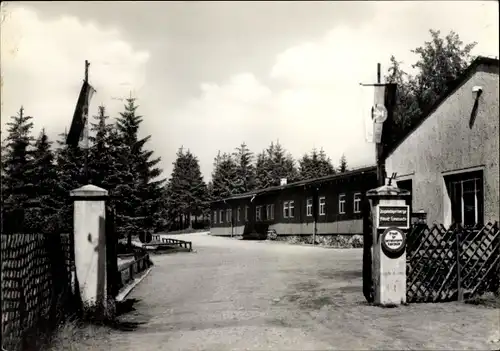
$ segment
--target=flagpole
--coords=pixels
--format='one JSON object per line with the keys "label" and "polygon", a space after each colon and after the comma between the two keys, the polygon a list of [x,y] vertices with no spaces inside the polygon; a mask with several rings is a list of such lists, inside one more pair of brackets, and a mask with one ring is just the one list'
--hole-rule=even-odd
{"label": "flagpole", "polygon": [[[85,181],[87,185],[89,183],[88,164],[88,151],[89,147],[88,132],[88,121],[89,117],[87,112],[87,116],[84,122],[85,123],[84,130],[84,143],[85,147],[84,160],[84,165]],[[88,60],[85,60],[85,73],[84,82],[88,84],[88,72],[90,64]]]}
{"label": "flagpole", "polygon": [[[375,151],[376,155],[376,157],[377,181],[379,186],[381,186],[385,185],[385,178],[384,165],[381,159],[382,157],[382,143],[376,143]],[[381,64],[377,62],[377,84],[381,84]]]}

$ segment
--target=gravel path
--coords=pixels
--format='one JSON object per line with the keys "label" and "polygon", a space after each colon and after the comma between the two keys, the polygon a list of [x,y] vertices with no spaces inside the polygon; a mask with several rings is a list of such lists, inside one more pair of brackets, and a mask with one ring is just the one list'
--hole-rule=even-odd
{"label": "gravel path", "polygon": [[128,298],[137,300],[132,311],[122,316],[121,321],[125,323],[139,323],[134,331],[111,330],[106,333],[95,332],[86,342],[72,343],[72,349],[115,350],[313,350],[407,349],[449,350],[471,349],[491,350],[500,349],[500,342],[490,342],[499,338],[500,318],[498,309],[456,303],[436,304],[414,304],[397,308],[387,309],[366,305],[361,290],[361,249],[342,250],[296,246],[279,243],[239,241],[234,239],[213,237],[203,234],[191,234],[184,240],[192,241],[196,253],[182,253],[152,257],[155,264],[153,270]]}

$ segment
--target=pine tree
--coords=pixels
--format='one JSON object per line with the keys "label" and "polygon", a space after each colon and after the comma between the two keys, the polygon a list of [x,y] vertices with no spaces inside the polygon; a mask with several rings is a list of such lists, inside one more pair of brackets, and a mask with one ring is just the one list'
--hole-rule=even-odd
{"label": "pine tree", "polygon": [[93,135],[89,137],[92,144],[90,151],[90,157],[88,161],[88,166],[90,179],[90,183],[107,190],[112,191],[118,184],[111,181],[111,178],[114,172],[117,172],[116,167],[116,154],[112,148],[111,134],[113,129],[113,124],[107,122],[110,116],[106,116],[106,108],[102,105],[98,107],[98,115],[93,117],[97,123],[91,123],[91,131]]}
{"label": "pine tree", "polygon": [[333,165],[330,158],[327,156],[323,149],[324,148],[321,148],[319,154],[319,171],[318,171],[321,177],[331,175],[336,173]]}
{"label": "pine tree", "polygon": [[210,195],[212,200],[216,200],[226,198],[236,194],[237,172],[237,165],[232,156],[226,153],[220,154],[220,150],[217,156],[214,161],[214,169],[212,175],[212,191]]}
{"label": "pine tree", "polygon": [[196,218],[206,212],[207,188],[200,170],[198,159],[188,150],[185,153],[182,147],[178,151],[173,170],[167,186],[167,205],[169,217],[176,223],[176,228],[181,229],[192,227],[191,219],[193,215]]}
{"label": "pine tree", "polygon": [[247,145],[243,142],[236,150],[234,154],[236,165],[236,178],[234,193],[237,194],[249,192],[255,188],[255,169],[252,163],[253,159],[253,153],[248,149]]}
{"label": "pine tree", "polygon": [[284,148],[277,140],[276,145],[272,142],[268,149],[266,150],[268,159],[266,165],[269,169],[267,171],[271,174],[272,180],[271,186],[279,185],[282,178],[286,178],[288,183],[294,182],[299,179],[299,174],[295,166],[295,162],[293,158]]}
{"label": "pine tree", "polygon": [[[32,166],[33,154],[32,146],[33,140],[31,133],[33,127],[32,118],[24,113],[24,109],[22,106],[16,116],[11,116],[11,120],[7,124],[8,127],[3,158],[4,186],[3,203],[6,217],[13,215],[16,213],[20,215],[18,220],[23,221],[27,230],[32,222],[29,218],[29,208],[33,206],[33,202],[36,197],[33,184],[33,170]],[[26,221],[21,218],[25,217]]]}
{"label": "pine tree", "polygon": [[263,189],[271,186],[275,183],[271,171],[271,159],[266,151],[263,151],[257,155],[255,170],[256,168],[256,189]]}
{"label": "pine tree", "polygon": [[300,178],[303,180],[312,179],[329,175],[334,174],[335,172],[330,160],[326,155],[322,148],[319,153],[316,149],[313,149],[310,154],[305,154],[299,161],[299,168]]}
{"label": "pine tree", "polygon": [[313,179],[315,177],[312,173],[313,166],[312,165],[312,160],[309,154],[308,155],[307,153],[303,155],[301,159],[299,159],[299,173],[301,180]]}
{"label": "pine tree", "polygon": [[348,171],[347,165],[347,161],[345,156],[346,155],[342,154],[341,158],[340,158],[338,171],[341,173]]}
{"label": "pine tree", "polygon": [[57,141],[58,146],[55,152],[55,157],[57,180],[53,196],[53,200],[57,203],[58,212],[57,221],[57,226],[63,230],[70,230],[72,223],[73,204],[70,197],[70,192],[86,184],[86,178],[84,170],[84,152],[79,148],[66,145],[67,133],[66,131],[58,136],[61,138]]}
{"label": "pine tree", "polygon": [[[136,114],[137,108],[134,98],[129,98],[125,106],[125,110],[117,120],[116,124],[122,146],[120,148],[122,155],[122,159],[126,158],[128,162],[128,167],[124,167],[123,171],[130,182],[129,184],[131,193],[125,198],[121,199],[124,203],[120,209],[122,218],[127,227],[126,231],[129,235],[129,242],[133,231],[139,232],[144,230],[151,231],[157,226],[158,214],[161,210],[163,205],[163,189],[164,179],[157,179],[161,176],[162,170],[155,166],[160,162],[160,158],[152,158],[153,151],[145,150],[145,145],[152,136],[147,136],[141,139],[137,138],[140,125],[142,121],[142,116]],[[120,195],[125,195],[122,190]]]}
{"label": "pine tree", "polygon": [[35,145],[33,164],[33,184],[36,196],[36,206],[33,210],[33,215],[41,230],[52,232],[59,230],[57,217],[61,206],[55,195],[58,189],[58,179],[54,155],[51,149],[51,143],[48,139],[47,135],[43,129]]}

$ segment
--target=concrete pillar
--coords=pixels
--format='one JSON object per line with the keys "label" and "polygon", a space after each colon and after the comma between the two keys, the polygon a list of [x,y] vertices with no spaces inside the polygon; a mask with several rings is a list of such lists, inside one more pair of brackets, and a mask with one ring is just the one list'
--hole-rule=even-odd
{"label": "concrete pillar", "polygon": [[108,196],[108,191],[90,184],[71,191],[70,194],[74,202],[74,244],[75,256],[76,276],[79,285],[82,301],[85,307],[101,309],[105,310],[107,301],[106,280],[106,251],[105,218],[106,200]]}
{"label": "concrete pillar", "polygon": [[385,185],[367,192],[367,196],[370,200],[373,221],[372,274],[375,294],[374,299],[375,304],[386,306],[392,306],[406,303],[406,235],[410,222],[409,207],[404,199],[409,195],[409,191],[389,185]]}

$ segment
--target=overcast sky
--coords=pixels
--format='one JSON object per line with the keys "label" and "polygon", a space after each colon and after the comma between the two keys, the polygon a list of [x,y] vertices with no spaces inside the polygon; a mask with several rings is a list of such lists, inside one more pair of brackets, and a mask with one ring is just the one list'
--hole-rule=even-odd
{"label": "overcast sky", "polygon": [[231,152],[244,140],[255,154],[277,139],[296,159],[314,147],[324,149],[336,165],[343,152],[352,168],[374,163],[374,147],[364,140],[364,105],[360,103],[362,94],[359,82],[375,82],[377,61],[385,71],[392,53],[407,65],[415,62],[411,50],[430,38],[428,29],[439,29],[444,33],[455,30],[464,42],[478,41],[474,55],[499,56],[498,2],[465,1],[427,2],[191,2],[28,2],[2,3],[1,53],[2,87],[2,132],[7,118],[24,105],[26,113],[34,117],[35,133],[44,126],[52,139],[69,127],[83,77],[85,59],[90,60],[90,82],[98,90],[91,103],[91,113],[96,115],[98,104],[104,104],[113,118],[123,109],[123,99],[131,94],[138,99],[139,113],[144,116],[141,135],[153,135],[148,146],[161,158],[165,176],[170,176],[177,149],[182,145],[198,156],[203,174],[209,178],[217,151]]}

